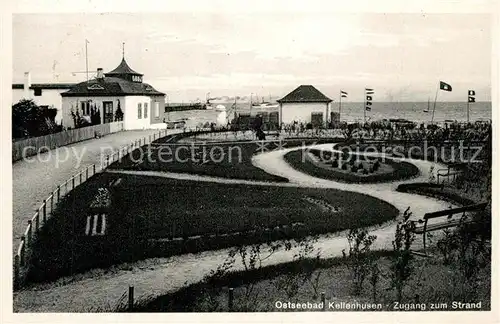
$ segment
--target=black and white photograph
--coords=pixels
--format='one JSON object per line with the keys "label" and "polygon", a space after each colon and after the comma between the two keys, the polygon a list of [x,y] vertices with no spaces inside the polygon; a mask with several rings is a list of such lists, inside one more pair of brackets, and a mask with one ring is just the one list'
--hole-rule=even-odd
{"label": "black and white photograph", "polygon": [[296,314],[320,321],[342,315],[355,315],[369,323],[380,315],[404,316],[409,322],[416,313],[479,317],[485,324],[500,321],[493,298],[498,292],[492,263],[498,223],[493,224],[492,198],[494,163],[494,111],[498,106],[494,80],[499,58],[491,53],[499,36],[495,1],[409,1],[407,7],[372,2],[369,10],[342,9],[345,2],[305,4],[279,2],[234,5],[221,1],[200,8],[160,10],[144,1],[144,10],[95,9],[60,12],[49,6],[40,12],[25,9],[11,14],[12,75],[3,95],[12,109],[3,108],[6,133],[11,126],[11,161],[6,151],[4,172],[12,194],[12,222],[4,211],[4,224],[13,235],[2,248],[12,261],[5,265],[12,286],[3,292],[11,296],[13,315],[32,313],[144,313],[154,313],[167,323],[175,321],[170,317],[198,313],[197,321],[222,313],[243,318],[254,312],[272,316]]}

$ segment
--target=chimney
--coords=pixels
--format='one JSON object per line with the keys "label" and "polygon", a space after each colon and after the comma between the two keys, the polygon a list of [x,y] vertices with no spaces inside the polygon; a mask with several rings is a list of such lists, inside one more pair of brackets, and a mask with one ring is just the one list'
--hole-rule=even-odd
{"label": "chimney", "polygon": [[25,72],[24,75],[24,88],[23,86],[24,92],[23,91],[25,100],[26,99],[28,99],[31,97],[30,94],[31,79],[30,72]]}
{"label": "chimney", "polygon": [[99,79],[100,80],[104,78],[103,70],[102,68],[98,68],[97,71],[97,79]]}

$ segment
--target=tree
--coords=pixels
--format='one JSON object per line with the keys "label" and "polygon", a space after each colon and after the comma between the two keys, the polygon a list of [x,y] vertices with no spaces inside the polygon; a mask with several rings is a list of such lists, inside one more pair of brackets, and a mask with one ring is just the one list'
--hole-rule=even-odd
{"label": "tree", "polygon": [[31,99],[23,99],[12,106],[12,134],[13,138],[17,138],[29,136],[42,136],[54,132],[55,130],[53,126],[46,121],[50,116]]}
{"label": "tree", "polygon": [[99,109],[94,105],[91,110],[91,125],[96,125],[101,124],[101,117]]}
{"label": "tree", "polygon": [[114,121],[123,121],[123,118],[124,114],[121,108],[120,101],[121,100],[117,99],[117,107],[114,118]]}

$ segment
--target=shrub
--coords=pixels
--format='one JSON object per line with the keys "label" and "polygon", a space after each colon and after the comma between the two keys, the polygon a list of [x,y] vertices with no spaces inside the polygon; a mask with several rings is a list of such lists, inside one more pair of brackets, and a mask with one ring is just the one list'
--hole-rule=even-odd
{"label": "shrub", "polygon": [[337,159],[334,159],[332,162],[331,166],[334,168],[338,168],[339,162]]}
{"label": "shrub", "polygon": [[451,266],[453,274],[454,296],[450,296],[452,300],[456,300],[457,297],[463,300],[473,300],[477,298],[477,291],[479,287],[479,277],[480,269],[485,268],[491,261],[491,250],[487,243],[487,239],[474,229],[475,224],[461,221],[460,225],[452,231],[446,231],[444,237],[438,241],[437,245],[443,257],[444,263]]}
{"label": "shrub", "polygon": [[391,259],[391,264],[390,268],[392,273],[391,278],[391,286],[396,289],[397,302],[401,302],[403,297],[403,290],[413,271],[413,264],[412,266],[413,255],[410,249],[415,237],[413,230],[413,223],[409,219],[411,215],[410,208],[408,208],[403,214],[404,221],[397,224],[396,229],[395,238],[392,242],[394,253],[393,257]]}
{"label": "shrub", "polygon": [[379,169],[380,165],[380,164],[379,160],[378,160],[374,162],[373,166],[373,170],[376,171]]}
{"label": "shrub", "polygon": [[367,173],[368,175],[368,170],[364,169],[363,169],[362,173],[366,175]]}
{"label": "shrub", "polygon": [[343,163],[342,162],[341,169],[343,170],[347,170],[347,164]]}
{"label": "shrub", "polygon": [[371,270],[374,262],[373,258],[370,255],[370,250],[373,243],[376,239],[376,235],[368,235],[368,231],[365,229],[351,229],[349,232],[347,237],[349,245],[349,257],[347,265],[351,273],[353,281],[353,295],[360,295],[362,290],[364,280]]}

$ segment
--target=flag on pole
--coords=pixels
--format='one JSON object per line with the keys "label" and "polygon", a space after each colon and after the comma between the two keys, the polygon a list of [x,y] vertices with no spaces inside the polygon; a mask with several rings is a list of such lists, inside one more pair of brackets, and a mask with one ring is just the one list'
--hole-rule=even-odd
{"label": "flag on pole", "polygon": [[365,99],[366,97],[365,104],[365,110],[367,111],[371,111],[372,102],[373,98],[374,97],[370,96],[374,94],[374,89],[369,88],[365,88]]}
{"label": "flag on pole", "polygon": [[451,92],[452,90],[452,86],[442,81],[440,81],[440,90],[448,91]]}
{"label": "flag on pole", "polygon": [[348,94],[347,92],[341,90],[340,92],[341,94],[341,98],[346,98]]}
{"label": "flag on pole", "polygon": [[341,94],[347,95],[348,93],[344,91],[341,90]]}
{"label": "flag on pole", "polygon": [[475,101],[475,91],[473,90],[468,90],[468,102],[470,103],[474,103]]}

